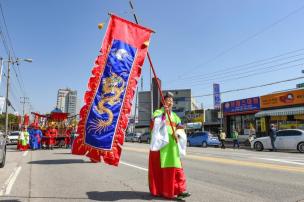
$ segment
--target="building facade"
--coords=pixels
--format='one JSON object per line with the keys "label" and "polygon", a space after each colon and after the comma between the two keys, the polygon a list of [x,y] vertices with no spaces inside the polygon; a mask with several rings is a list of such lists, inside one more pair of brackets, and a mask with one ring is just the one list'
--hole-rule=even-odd
{"label": "building facade", "polygon": [[[186,112],[198,109],[196,105],[195,101],[191,94],[191,89],[180,89],[176,90],[166,90],[162,91],[163,95],[164,95],[168,92],[172,92],[174,95],[174,102],[173,111],[183,120],[183,122],[186,117]],[[142,130],[147,130],[147,127],[149,127],[150,122],[152,115],[151,96],[151,95],[150,91],[140,91],[138,95],[138,123],[136,124],[136,128],[145,128]]]}
{"label": "building facade", "polygon": [[218,109],[206,109],[205,112],[205,117],[203,125],[203,129],[204,131],[208,131],[213,134],[217,134],[219,131],[220,126],[221,128],[221,119],[219,117],[220,110]]}
{"label": "building facade", "polygon": [[57,102],[56,107],[65,113],[69,113],[70,116],[76,115],[77,113],[77,92],[67,88],[68,89],[59,89],[57,95]]}
{"label": "building facade", "polygon": [[255,115],[256,119],[258,132],[259,136],[265,136],[269,135],[269,130],[270,124],[275,124],[278,130],[285,129],[289,129],[296,128],[304,130],[304,89],[299,89],[297,90],[287,91],[265,95],[260,97],[261,101],[261,111]]}
{"label": "building facade", "polygon": [[249,135],[252,135],[256,133],[256,127],[257,127],[255,118],[255,114],[260,111],[260,98],[258,97],[251,97],[253,98],[248,98],[244,99],[225,102],[222,104],[224,119],[224,128],[227,134],[227,138],[231,138],[231,136],[233,129],[236,129],[239,133],[245,139],[247,139]]}

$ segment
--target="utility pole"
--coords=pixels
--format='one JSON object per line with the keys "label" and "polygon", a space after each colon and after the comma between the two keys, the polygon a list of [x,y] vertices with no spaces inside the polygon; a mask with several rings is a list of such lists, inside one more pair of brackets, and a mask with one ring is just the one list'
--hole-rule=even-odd
{"label": "utility pole", "polygon": [[9,88],[10,72],[10,63],[12,62],[10,57],[10,53],[9,55],[9,58],[7,62],[8,67],[7,76],[7,80],[6,93],[5,111],[6,110],[5,118],[6,116],[5,121],[5,135],[8,135],[8,104],[9,100],[8,98]]}
{"label": "utility pole", "polygon": [[[2,60],[1,63],[7,62],[8,69],[7,72],[7,78],[6,95],[6,99],[5,108],[6,112],[5,117],[5,135],[8,135],[8,108],[9,98],[8,100],[9,95],[9,91],[10,83],[9,84],[10,78],[10,63],[15,64],[13,63],[17,63],[21,61],[30,62],[32,62],[32,59],[23,59],[17,58],[14,60],[13,61],[11,57],[10,56],[10,52],[8,56],[8,60]],[[11,104],[10,102],[10,106],[12,106]]]}
{"label": "utility pole", "polygon": [[23,118],[25,114],[25,104],[30,103],[29,101],[28,103],[29,98],[27,97],[20,97],[21,101],[22,99],[24,100],[19,103],[23,104]]}

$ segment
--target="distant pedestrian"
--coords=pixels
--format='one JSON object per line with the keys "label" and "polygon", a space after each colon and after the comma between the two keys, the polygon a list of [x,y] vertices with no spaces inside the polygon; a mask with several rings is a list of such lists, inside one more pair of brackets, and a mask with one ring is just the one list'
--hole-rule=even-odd
{"label": "distant pedestrian", "polygon": [[225,130],[224,132],[221,128],[220,130],[219,133],[220,131],[219,137],[220,135],[221,147],[223,149],[225,149],[225,145],[226,135]]}
{"label": "distant pedestrian", "polygon": [[277,150],[275,146],[276,134],[276,129],[274,124],[271,124],[269,132],[270,140],[271,140],[272,150],[275,151]]}
{"label": "distant pedestrian", "polygon": [[232,134],[233,143],[233,147],[234,149],[237,144],[237,146],[238,150],[240,146],[239,143],[238,136],[239,136],[238,132],[234,127]]}

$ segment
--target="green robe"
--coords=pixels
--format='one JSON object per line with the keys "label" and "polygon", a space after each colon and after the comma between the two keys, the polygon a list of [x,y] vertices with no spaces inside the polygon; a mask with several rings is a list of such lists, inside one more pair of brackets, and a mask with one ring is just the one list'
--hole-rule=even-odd
{"label": "green robe", "polygon": [[21,141],[21,145],[23,146],[27,146],[25,145],[29,144],[29,133],[27,132],[23,132],[23,134],[24,138],[19,141]]}
{"label": "green robe", "polygon": [[[180,156],[178,146],[174,139],[172,135],[172,129],[170,125],[167,125],[167,129],[169,136],[169,143],[164,147],[160,150],[160,158],[161,168],[180,168],[182,167],[181,164]],[[181,121],[179,117],[173,112],[171,112],[171,117],[170,115],[171,121],[177,125],[177,124],[181,123]],[[164,108],[160,108],[162,109],[156,110],[153,114],[153,116],[154,118],[160,116],[165,113],[164,110]],[[166,121],[169,122],[169,119],[167,115],[166,116]],[[174,127],[174,130],[176,130],[176,127]]]}

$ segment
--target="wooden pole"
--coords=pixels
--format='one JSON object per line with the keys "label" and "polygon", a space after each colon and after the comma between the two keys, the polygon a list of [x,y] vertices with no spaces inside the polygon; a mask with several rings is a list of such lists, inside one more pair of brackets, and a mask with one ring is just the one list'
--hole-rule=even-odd
{"label": "wooden pole", "polygon": [[[164,106],[165,104],[165,102],[163,94],[161,90],[157,75],[156,74],[149,52],[147,52],[147,56],[150,64],[150,67],[153,73],[154,77],[155,78],[158,90],[161,96],[161,100]],[[178,141],[178,139],[175,134],[175,132],[170,115],[169,111],[165,109],[165,113],[169,116],[168,117],[173,134],[172,134],[176,142]],[[132,10],[134,19],[137,25],[138,23],[139,25],[136,14],[135,13],[133,5],[131,1],[131,0],[129,2],[129,3]],[[151,92],[152,94],[152,91]],[[152,111],[152,108],[151,109]]]}

